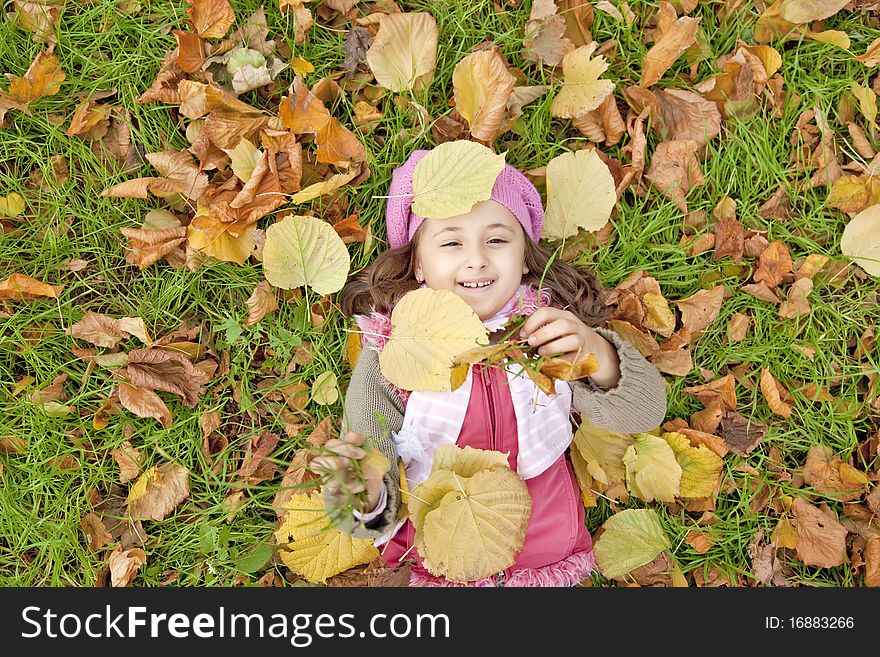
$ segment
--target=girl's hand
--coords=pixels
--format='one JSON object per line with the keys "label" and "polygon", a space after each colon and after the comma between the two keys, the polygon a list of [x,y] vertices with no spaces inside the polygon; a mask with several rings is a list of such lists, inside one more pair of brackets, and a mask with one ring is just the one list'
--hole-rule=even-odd
{"label": "girl's hand", "polygon": [[562,357],[571,362],[591,352],[596,354],[600,345],[596,340],[605,340],[598,333],[582,322],[579,318],[569,311],[553,307],[541,307],[529,316],[520,332],[520,337],[528,339],[529,345],[537,349],[538,355],[562,354]]}
{"label": "girl's hand", "polygon": [[[365,436],[350,430],[343,439],[330,439],[323,446],[324,454],[311,460],[310,469],[324,478],[324,487],[334,496],[354,503],[359,512],[369,512],[375,508],[384,485],[383,477],[388,468],[388,460],[375,448],[364,444]],[[365,491],[367,496],[356,495]]]}

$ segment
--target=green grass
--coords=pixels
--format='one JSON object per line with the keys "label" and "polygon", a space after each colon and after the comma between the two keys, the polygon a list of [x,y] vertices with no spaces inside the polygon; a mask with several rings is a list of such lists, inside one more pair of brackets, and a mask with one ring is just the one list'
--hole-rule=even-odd
{"label": "green grass", "polygon": [[[153,0],[136,16],[120,11],[116,0],[104,0],[65,11],[55,51],[67,76],[58,94],[34,102],[32,116],[10,112],[11,126],[0,132],[0,197],[17,191],[29,206],[16,225],[22,232],[0,235],[0,280],[16,272],[65,287],[60,299],[9,304],[0,321],[0,434],[27,438],[26,452],[0,455],[0,585],[92,585],[105,565],[105,553],[89,551],[80,524],[96,491],[106,496],[119,475],[110,453],[128,438],[151,464],[172,459],[191,471],[191,496],[162,522],[145,522],[147,561],[135,585],[158,586],[168,571],[179,570],[181,585],[254,584],[274,563],[248,574],[245,558],[269,540],[276,525],[271,503],[286,465],[305,437],[286,439],[279,404],[267,398],[281,385],[312,382],[320,372],[335,371],[343,392],[351,372],[342,355],[349,324],[334,307],[321,331],[311,330],[307,312],[317,295],[306,290],[301,301],[284,303],[255,327],[244,327],[245,301],[263,276],[260,264],[210,263],[191,271],[158,263],[142,271],[126,262],[121,228],[138,226],[147,210],[165,207],[160,198],[147,201],[101,198],[105,187],[153,171],[148,164],[127,173],[104,165],[83,140],[64,135],[74,106],[93,93],[116,89],[112,103],[128,110],[133,145],[142,153],[187,147],[183,129],[167,106],[134,102],[151,84],[164,54],[176,45],[169,30],[183,27],[185,3]],[[725,458],[726,488],[717,499],[716,524],[705,529],[717,540],[705,555],[683,542],[699,515],[655,503],[684,574],[716,568],[734,582],[752,577],[747,547],[758,529],[768,538],[779,518],[769,508],[754,513],[749,475],[734,469],[742,462],[750,463],[774,489],[774,498],[803,494],[789,482],[777,482],[767,467],[768,449],[778,447],[789,471],[800,468],[811,445],[827,444],[844,460],[876,427],[876,414],[847,415],[822,402],[811,403],[798,393],[790,421],[772,415],[757,387],[761,367],[769,367],[776,380],[826,383],[839,366],[842,383],[832,393],[845,400],[864,401],[867,374],[845,345],[877,321],[877,281],[848,275],[839,287],[817,275],[811,314],[793,321],[780,318],[775,307],[741,292],[729,258],[713,262],[710,251],[690,258],[680,246],[683,214],[653,188],[643,199],[628,190],[618,205],[613,242],[579,255],[577,261],[594,266],[609,290],[637,268],[656,278],[668,300],[681,299],[716,283],[736,292],[692,348],[694,364],[720,375],[745,362],[754,391],[737,385],[739,411],[769,426],[764,442],[745,459],[732,454]],[[855,152],[838,114],[852,82],[870,86],[871,71],[834,46],[808,40],[772,44],[782,53],[786,92],[799,95],[778,120],[765,110],[751,120],[725,122],[701,166],[706,182],[688,194],[688,210],[710,212],[726,194],[737,200],[737,216],[747,228],[768,231],[768,239],[785,241],[794,259],[816,252],[840,260],[839,239],[848,216],[825,206],[826,189],[790,192],[791,219],[765,222],[757,210],[779,186],[808,180],[811,173],[794,169],[790,139],[800,112],[816,104],[827,115],[840,147]],[[115,386],[110,372],[97,366],[83,382],[86,365],[72,354],[73,339],[64,332],[88,310],[114,316],[141,316],[153,337],[168,334],[185,322],[202,325],[216,354],[229,351],[229,374],[215,377],[195,410],[163,394],[175,417],[170,430],[124,411],[98,432],[91,417]],[[431,11],[441,32],[433,84],[410,97],[436,117],[449,113],[454,65],[477,44],[492,39],[533,84],[554,84],[559,75],[524,62],[519,55],[530,2],[496,15],[491,3],[400,2],[405,11]],[[365,140],[371,176],[346,198],[378,239],[349,247],[354,272],[369,263],[384,246],[384,200],[392,170],[415,148],[431,147],[432,141],[386,96],[381,124]],[[509,162],[523,170],[543,166],[552,158],[587,142],[568,122],[550,116],[552,93],[525,107],[520,129],[500,137]],[[710,3],[697,8],[709,54],[694,80],[684,77],[691,66],[680,59],[656,86],[687,89],[714,73],[715,60],[735,48],[737,38],[750,43],[756,15],[746,8],[719,22]],[[631,26],[597,10],[592,34],[597,41],[617,40],[606,77],[617,83],[616,97],[623,108],[621,88],[638,82],[646,49],[638,25],[656,3],[630,2],[639,20]],[[291,19],[266,2],[269,37],[316,66],[307,84],[342,69],[345,30],[315,23],[305,44],[294,44]],[[272,456],[280,471],[276,478],[248,488],[247,502],[229,524],[222,506],[248,441],[266,429],[283,436]],[[0,72],[22,75],[43,47],[5,20],[0,23]],[[786,574],[794,584],[813,586],[860,585],[847,565],[830,569],[807,567],[785,554]],[[215,457],[216,473],[200,453],[199,413],[219,410],[230,445]],[[79,410],[64,417],[48,417],[27,396],[67,372],[68,404]],[[682,388],[704,382],[697,369],[686,377],[669,376],[668,418],[687,418],[702,406]],[[853,54],[861,53],[880,32],[843,10],[826,27],[850,33]],[[47,174],[42,189],[29,184],[29,175],[61,153],[71,169],[69,181],[58,184]],[[298,339],[314,344],[315,361],[290,373],[282,372]],[[726,322],[735,312],[748,313],[753,321],[745,341],[727,343]],[[586,515],[593,531],[616,509],[643,506],[636,501],[613,506],[602,498]],[[256,105],[274,107],[293,75],[283,70],[274,96],[265,101],[252,91],[241,98]],[[310,422],[342,414],[342,402],[306,408]],[[331,111],[348,126],[353,126],[353,104],[341,99]],[[233,2],[239,22],[261,6],[257,0]],[[71,274],[61,266],[76,257],[90,261],[87,269]],[[812,363],[791,344],[812,345],[817,351]],[[35,381],[14,397],[11,386],[26,375]],[[604,151],[622,161],[627,138]],[[67,455],[81,465],[73,471],[52,465]],[[320,216],[326,206],[320,198],[305,207]],[[877,374],[876,350],[862,360]],[[648,157],[660,139],[648,132]],[[840,515],[844,505],[827,500]]]}

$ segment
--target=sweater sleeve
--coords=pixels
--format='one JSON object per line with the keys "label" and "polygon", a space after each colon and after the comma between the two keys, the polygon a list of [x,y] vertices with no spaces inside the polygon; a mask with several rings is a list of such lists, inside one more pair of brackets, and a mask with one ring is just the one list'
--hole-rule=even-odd
{"label": "sweater sleeve", "polygon": [[572,408],[588,420],[599,427],[622,433],[636,433],[650,430],[662,424],[666,414],[666,383],[659,371],[634,347],[612,330],[597,326],[596,331],[616,347],[619,360],[620,378],[616,386],[605,391],[585,380],[570,381],[572,392]]}
{"label": "sweater sleeve", "polygon": [[366,345],[361,351],[345,396],[341,435],[345,436],[348,431],[355,431],[361,434],[385,455],[392,467],[384,477],[387,500],[384,511],[374,519],[367,522],[355,518],[352,514],[334,513],[340,507],[342,500],[325,490],[324,504],[336,528],[357,538],[370,539],[379,538],[396,524],[401,503],[398,462],[398,456],[390,432],[400,430],[404,418],[405,408],[391,385],[379,372],[378,353]]}

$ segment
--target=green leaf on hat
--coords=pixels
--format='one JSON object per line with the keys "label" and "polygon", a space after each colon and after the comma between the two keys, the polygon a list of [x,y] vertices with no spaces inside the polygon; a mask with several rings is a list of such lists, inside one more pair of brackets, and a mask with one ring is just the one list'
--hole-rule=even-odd
{"label": "green leaf on hat", "polygon": [[466,140],[458,140],[440,144],[423,157],[415,166],[413,172],[413,197],[412,212],[422,217],[438,219],[443,219],[468,213],[475,203],[489,199],[496,180],[506,164],[504,154],[496,154],[481,144]]}

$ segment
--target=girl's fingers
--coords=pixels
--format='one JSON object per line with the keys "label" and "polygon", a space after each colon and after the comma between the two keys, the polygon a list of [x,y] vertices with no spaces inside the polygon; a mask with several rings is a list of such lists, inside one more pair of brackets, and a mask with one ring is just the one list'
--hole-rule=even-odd
{"label": "girl's fingers", "polygon": [[543,356],[553,354],[565,354],[571,352],[576,352],[580,344],[580,338],[576,335],[570,334],[541,346],[538,350],[539,355]]}
{"label": "girl's fingers", "polygon": [[573,328],[566,319],[559,319],[548,324],[538,329],[528,337],[529,345],[536,348],[552,341],[574,333]]}

